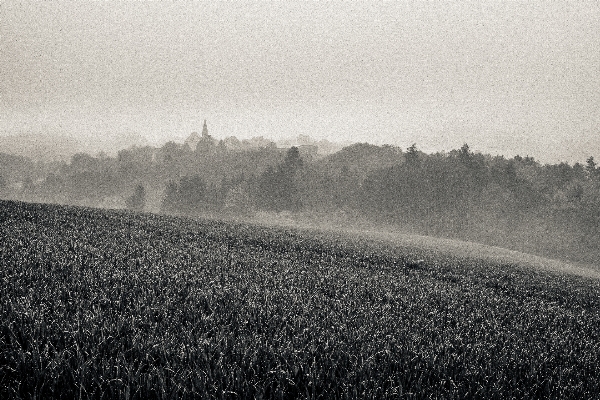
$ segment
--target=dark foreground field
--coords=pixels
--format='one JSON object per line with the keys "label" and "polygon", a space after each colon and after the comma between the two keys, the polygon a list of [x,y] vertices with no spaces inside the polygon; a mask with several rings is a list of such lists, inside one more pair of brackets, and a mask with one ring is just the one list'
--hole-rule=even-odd
{"label": "dark foreground field", "polygon": [[481,259],[436,254],[398,246],[296,230],[57,206],[0,202],[0,398],[461,398],[599,398],[600,388],[600,284],[595,279],[543,272]]}

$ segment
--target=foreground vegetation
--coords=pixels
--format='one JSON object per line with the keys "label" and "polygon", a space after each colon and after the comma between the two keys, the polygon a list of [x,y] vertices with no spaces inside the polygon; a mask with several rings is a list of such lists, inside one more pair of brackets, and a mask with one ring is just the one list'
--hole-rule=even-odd
{"label": "foreground vegetation", "polygon": [[419,252],[413,249],[304,231],[103,210],[0,201],[0,398],[9,398],[389,398],[589,398],[600,394],[600,286],[597,280],[546,273],[488,261]]}

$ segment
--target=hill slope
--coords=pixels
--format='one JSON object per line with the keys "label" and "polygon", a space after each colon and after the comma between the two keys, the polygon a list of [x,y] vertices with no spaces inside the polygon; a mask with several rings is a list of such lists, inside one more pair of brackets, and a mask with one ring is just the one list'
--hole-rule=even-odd
{"label": "hill slope", "polygon": [[600,391],[600,286],[597,280],[565,274],[553,274],[509,264],[375,241],[358,240],[341,234],[318,234],[290,229],[48,205],[0,202],[0,302],[0,397],[130,397],[137,398],[206,397],[320,398],[473,397],[487,398],[530,397],[589,398]]}
{"label": "hill slope", "polygon": [[492,245],[455,239],[434,237],[405,232],[394,227],[372,224],[367,221],[358,219],[350,220],[346,218],[328,218],[321,216],[297,214],[289,214],[259,213],[254,216],[240,219],[253,224],[269,227],[289,228],[302,230],[311,235],[331,234],[345,236],[354,240],[363,240],[388,243],[396,247],[414,251],[418,249],[422,252],[436,254],[440,256],[451,255],[462,257],[483,259],[488,262],[510,264],[522,267],[592,278],[600,280],[600,267],[587,263],[553,259]]}

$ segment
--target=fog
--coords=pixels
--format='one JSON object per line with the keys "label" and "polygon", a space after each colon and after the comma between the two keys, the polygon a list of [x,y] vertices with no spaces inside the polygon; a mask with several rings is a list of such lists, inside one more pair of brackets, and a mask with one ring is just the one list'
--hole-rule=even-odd
{"label": "fog", "polygon": [[562,2],[543,3],[485,1],[474,3],[387,2],[383,3],[329,2],[325,3],[147,2],[3,2],[0,6],[0,94],[0,135],[26,134],[65,135],[91,144],[130,133],[142,136],[149,143],[158,147],[173,138],[183,138],[200,128],[204,118],[212,122],[212,134],[217,138],[263,136],[277,141],[307,133],[317,139],[399,145],[404,148],[415,142],[428,152],[454,149],[466,142],[485,153],[506,155],[530,155],[544,162],[580,162],[600,148],[598,129],[600,118],[600,35],[600,13],[596,2]]}

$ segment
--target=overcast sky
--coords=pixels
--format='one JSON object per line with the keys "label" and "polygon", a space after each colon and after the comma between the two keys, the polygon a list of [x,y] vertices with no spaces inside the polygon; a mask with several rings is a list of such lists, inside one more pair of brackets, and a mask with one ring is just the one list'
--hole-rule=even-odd
{"label": "overcast sky", "polygon": [[0,1],[0,132],[62,133],[82,137],[138,132],[155,144],[184,137],[194,130],[200,131],[205,117],[212,135],[218,138],[234,135],[242,139],[260,135],[276,139],[308,134],[317,139],[387,143],[406,147],[414,142],[427,152],[457,148],[466,142],[475,150],[508,156],[529,154],[544,162],[583,161],[591,154],[600,160],[600,2],[523,1],[339,3],[309,2],[212,3],[198,2],[32,2]]}

